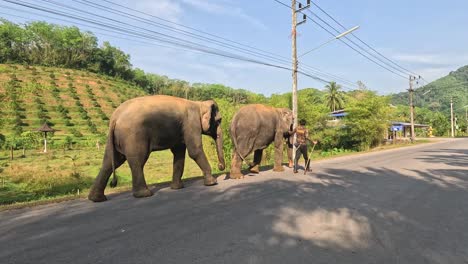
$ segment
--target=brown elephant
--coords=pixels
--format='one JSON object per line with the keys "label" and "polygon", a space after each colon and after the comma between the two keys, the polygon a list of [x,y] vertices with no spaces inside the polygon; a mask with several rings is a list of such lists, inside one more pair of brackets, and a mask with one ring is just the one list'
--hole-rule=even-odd
{"label": "brown elephant", "polygon": [[253,163],[249,164],[251,172],[258,173],[263,151],[266,148],[273,142],[275,147],[274,160],[275,158],[274,171],[285,171],[282,166],[283,154],[283,143],[284,137],[289,135],[290,128],[293,122],[293,114],[291,110],[284,108],[276,108],[257,104],[253,104],[242,107],[234,116],[230,128],[230,134],[234,147],[230,174],[230,178],[237,179],[243,177],[241,170],[242,161],[244,161],[246,156],[254,152],[254,158]]}
{"label": "brown elephant", "polygon": [[212,100],[199,102],[168,96],[157,95],[136,98],[126,101],[115,110],[111,118],[108,139],[101,169],[88,195],[89,200],[98,202],[107,200],[104,191],[111,174],[114,173],[114,177],[111,183],[111,187],[116,187],[117,179],[114,171],[127,160],[131,169],[133,192],[134,197],[146,197],[154,194],[148,189],[143,172],[143,168],[151,152],[156,151],[170,149],[174,155],[173,164],[173,177],[171,188],[176,189],[183,188],[182,177],[184,169],[186,149],[191,158],[196,162],[203,172],[205,185],[209,186],[218,183],[211,173],[211,167],[203,150],[202,141],[202,134],[210,136],[216,141],[219,169],[224,171],[225,165],[223,147],[223,139],[221,127],[221,117],[217,104]]}

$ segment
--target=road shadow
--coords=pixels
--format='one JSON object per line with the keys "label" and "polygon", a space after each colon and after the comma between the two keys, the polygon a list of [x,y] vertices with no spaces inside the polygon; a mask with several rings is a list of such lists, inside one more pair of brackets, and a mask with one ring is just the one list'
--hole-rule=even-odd
{"label": "road shadow", "polygon": [[467,166],[468,162],[468,149],[438,149],[436,150],[427,150],[422,153],[426,154],[420,157],[416,159],[431,163],[442,163],[451,166]]}
{"label": "road shadow", "polygon": [[362,167],[358,169],[321,169],[310,175],[274,174],[267,171],[246,180],[226,180],[217,186],[207,187],[198,182],[178,191],[157,188],[155,196],[144,199],[134,199],[129,192],[113,196],[108,202],[97,204],[85,201],[68,202],[61,206],[46,206],[39,209],[5,212],[0,213],[1,222],[0,229],[0,258],[9,263],[26,263],[32,259],[37,263],[62,263],[66,260],[79,260],[84,263],[98,262],[119,263],[153,263],[157,260],[161,263],[399,263],[466,263],[468,259],[468,235],[465,231],[468,214],[468,170],[463,168],[424,170],[396,170],[389,168]]}

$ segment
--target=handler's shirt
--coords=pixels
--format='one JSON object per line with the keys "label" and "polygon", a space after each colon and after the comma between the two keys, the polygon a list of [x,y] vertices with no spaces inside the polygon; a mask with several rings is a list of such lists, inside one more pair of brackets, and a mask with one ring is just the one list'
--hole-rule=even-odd
{"label": "handler's shirt", "polygon": [[308,133],[308,129],[303,126],[301,126],[299,125],[296,129],[296,137],[297,143],[301,144],[306,144],[306,141],[309,135]]}

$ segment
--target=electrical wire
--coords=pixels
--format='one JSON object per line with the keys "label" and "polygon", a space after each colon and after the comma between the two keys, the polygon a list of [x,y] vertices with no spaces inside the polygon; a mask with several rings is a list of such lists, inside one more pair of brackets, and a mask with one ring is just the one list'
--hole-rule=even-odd
{"label": "electrical wire", "polygon": [[[175,41],[169,41],[166,39],[156,38],[147,34],[142,34],[142,32],[133,30],[131,32],[129,28],[116,27],[115,25],[111,25],[94,20],[88,19],[78,16],[67,13],[49,9],[43,7],[31,5],[30,3],[19,1],[20,2],[15,2],[7,0],[3,0],[7,2],[40,11],[54,14],[55,15],[63,16],[88,23],[96,25],[103,27],[107,27],[112,29],[118,32],[122,32],[136,36],[164,42],[175,45],[184,47],[190,49],[194,49],[203,52],[226,57],[264,65],[267,66],[274,67],[282,69],[292,70],[291,68],[256,60],[243,57],[233,54],[227,53],[223,51],[219,50],[208,50],[213,48],[205,46],[201,48],[194,45],[201,45],[198,43],[190,42],[190,45],[189,45]],[[321,78],[316,76],[308,73],[304,71],[297,71],[301,74],[312,78],[316,80],[324,82],[329,82]],[[170,36],[149,30],[146,30],[155,34],[162,35],[165,37],[170,37]],[[185,41],[177,37],[176,40],[181,41]],[[125,25],[130,25],[126,23],[122,23]]]}
{"label": "electrical wire", "polygon": [[[352,49],[359,54],[375,64],[388,71],[402,78],[407,79],[407,76],[402,75],[400,69],[396,68],[399,72],[395,72],[397,71],[390,69],[395,67],[390,65],[389,64],[384,62],[380,63],[371,58],[367,55],[357,49],[342,39],[338,39],[347,46]],[[327,28],[315,20],[311,18],[308,15],[301,11],[298,11],[301,13],[312,20],[312,22],[334,37],[336,36],[336,34],[327,29]],[[331,28],[338,33],[340,33],[338,30],[324,20],[322,18],[311,11],[307,9],[307,11],[311,13],[312,15],[316,17],[323,23]],[[371,56],[376,57],[373,54],[368,52],[363,48],[345,36],[344,38],[352,43],[365,52],[371,55]],[[289,9],[293,9],[292,7],[279,0],[272,0],[274,1]],[[381,64],[384,63],[385,65]]]}
{"label": "electrical wire", "polygon": [[[360,38],[355,34],[351,33],[352,36],[367,47],[382,57],[386,60],[394,65],[399,68],[415,76],[420,76],[420,74],[418,74],[404,67],[390,59],[371,46]],[[322,8],[314,1],[311,2],[315,6],[323,13],[331,19],[343,29],[346,30],[348,29],[341,23]]]}

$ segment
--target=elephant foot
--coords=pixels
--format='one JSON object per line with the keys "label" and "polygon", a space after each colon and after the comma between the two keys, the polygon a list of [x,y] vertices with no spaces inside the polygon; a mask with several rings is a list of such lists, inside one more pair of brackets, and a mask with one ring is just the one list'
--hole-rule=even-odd
{"label": "elephant foot", "polygon": [[204,183],[205,186],[212,186],[217,184],[217,182],[216,178],[212,177],[208,178],[205,178]]}
{"label": "elephant foot", "polygon": [[232,173],[231,171],[229,178],[234,179],[243,179],[244,177],[245,176],[241,173]]}
{"label": "elephant foot", "polygon": [[153,192],[151,191],[147,188],[143,189],[136,191],[133,192],[133,196],[136,198],[140,198],[149,197],[153,195]]}
{"label": "elephant foot", "polygon": [[88,196],[88,199],[94,202],[102,202],[107,201],[107,197],[103,194],[105,193],[100,193],[91,191]]}
{"label": "elephant foot", "polygon": [[258,174],[259,172],[259,165],[257,165],[252,167],[248,170],[251,172],[252,173]]}
{"label": "elephant foot", "polygon": [[170,188],[175,190],[184,188],[184,185],[182,181],[177,181],[179,182],[172,182],[170,186]]}
{"label": "elephant foot", "polygon": [[283,172],[285,170],[284,167],[280,166],[275,166],[273,169],[274,172]]}

